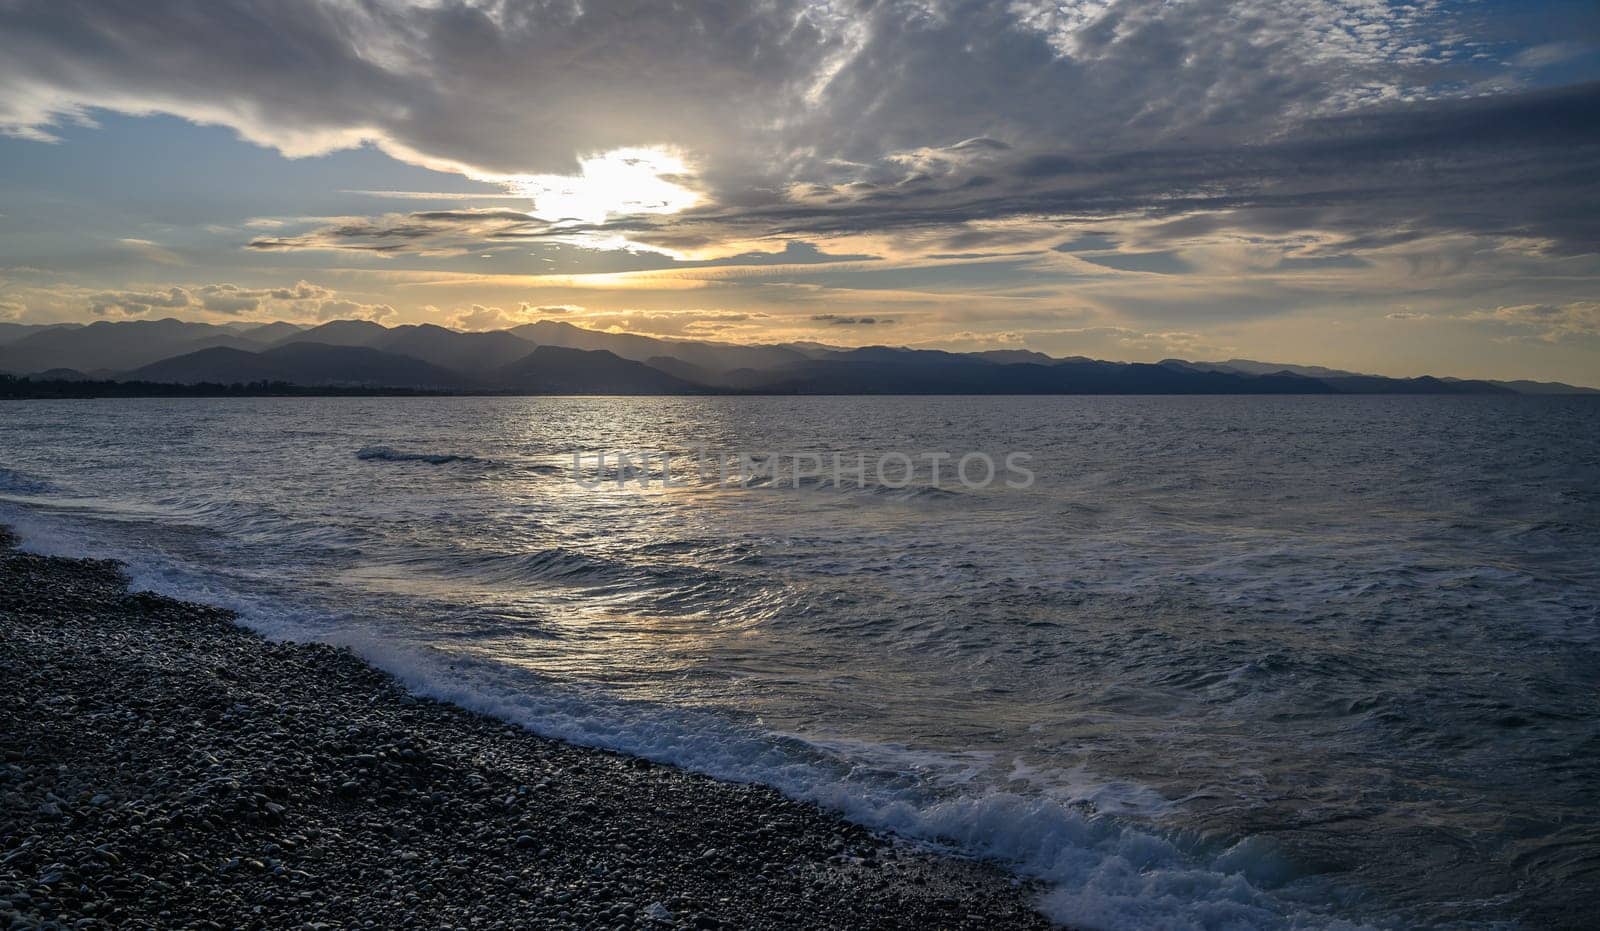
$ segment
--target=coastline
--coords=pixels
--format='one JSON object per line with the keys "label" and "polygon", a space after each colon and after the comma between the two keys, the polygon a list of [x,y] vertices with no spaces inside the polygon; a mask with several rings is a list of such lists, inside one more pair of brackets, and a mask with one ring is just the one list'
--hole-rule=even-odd
{"label": "coastline", "polygon": [[235,623],[229,611],[130,591],[116,563],[18,553],[10,531],[0,528],[0,738],[0,917],[10,927],[423,927],[440,928],[579,927],[1052,928],[1031,906],[1037,889],[983,863],[942,855],[877,834],[761,786],[729,783],[610,752],[564,744],[451,705],[410,696],[394,679],[343,650],[317,644],[271,642]]}

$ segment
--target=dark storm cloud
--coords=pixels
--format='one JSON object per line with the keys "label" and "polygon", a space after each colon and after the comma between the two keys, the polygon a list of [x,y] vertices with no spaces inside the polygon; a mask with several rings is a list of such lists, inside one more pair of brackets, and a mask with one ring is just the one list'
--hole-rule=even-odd
{"label": "dark storm cloud", "polygon": [[[297,236],[259,238],[249,244],[257,250],[330,249],[385,253],[459,251],[481,242],[568,239],[585,233],[616,234],[670,248],[690,248],[732,239],[806,239],[900,230],[943,229],[941,256],[951,259],[993,257],[1038,235],[982,226],[987,221],[1030,218],[1076,227],[1104,218],[1136,216],[1157,221],[1146,228],[1146,253],[1088,259],[1112,268],[1178,274],[1186,270],[1181,260],[1161,252],[1159,242],[1197,239],[1229,230],[1279,236],[1309,229],[1340,234],[1342,252],[1391,246],[1446,232],[1544,239],[1556,253],[1582,253],[1600,246],[1600,83],[1570,88],[1468,100],[1434,101],[1375,108],[1358,116],[1320,119],[1273,143],[1227,148],[1167,148],[1078,156],[1008,151],[981,164],[993,181],[975,195],[956,167],[940,181],[913,186],[856,185],[871,196],[805,199],[731,209],[721,203],[671,216],[622,217],[603,224],[552,224],[513,210],[433,211],[337,223]],[[827,256],[806,243],[791,241],[782,252],[743,254],[716,261],[724,266],[870,260],[866,255]],[[1115,249],[1119,243],[1102,233],[1075,233],[1056,249],[1084,254]],[[705,264],[640,260],[640,268]],[[1331,256],[1301,256],[1330,268]],[[1361,262],[1346,255],[1344,268]]]}
{"label": "dark storm cloud", "polygon": [[203,4],[174,0],[122,3],[91,0],[25,0],[0,5],[0,124],[45,136],[51,123],[97,106],[138,112],[163,111],[235,127],[250,139],[295,153],[318,152],[371,139],[403,158],[497,172],[570,171],[578,154],[650,141],[718,143],[743,121],[757,119],[772,100],[791,98],[837,44],[804,4],[709,0],[693,3],[436,3],[213,0]]}
{"label": "dark storm cloud", "polygon": [[951,0],[683,0],[643,4],[626,0],[576,2],[313,0],[114,3],[107,0],[17,0],[0,7],[0,124],[37,135],[88,107],[169,112],[235,127],[252,139],[294,152],[320,151],[370,139],[405,157],[502,173],[568,171],[578,155],[638,144],[675,144],[698,153],[713,172],[712,188],[748,190],[753,177],[828,181],[829,168],[962,141],[948,155],[972,157],[1066,141],[1085,151],[1138,147],[1177,137],[1215,143],[1261,138],[1302,114],[1338,110],[1412,90],[1431,67],[1459,57],[1430,3],[1389,6],[1325,0],[1241,4],[1227,0],[1095,0],[970,3]]}
{"label": "dark storm cloud", "polygon": [[[1549,238],[1560,251],[1586,251],[1596,246],[1597,111],[1595,86],[1506,94],[1535,69],[1572,61],[1594,45],[1575,32],[1561,49],[1494,56],[1463,38],[1463,19],[1442,3],[1094,0],[964,3],[953,0],[703,0],[641,4],[619,0],[576,2],[317,0],[113,3],[106,0],[13,0],[0,8],[0,127],[39,138],[97,107],[178,115],[233,127],[248,138],[298,155],[374,142],[403,160],[480,175],[573,172],[580,156],[632,145],[676,145],[689,155],[703,208],[674,216],[625,217],[589,229],[682,249],[760,237],[795,238],[947,227],[942,255],[1003,251],[1009,233],[964,228],[979,221],[1031,217],[1072,222],[1131,215],[1172,219],[1172,238],[1204,230],[1340,230],[1371,245],[1450,231]],[[254,250],[335,248],[386,254],[459,252],[481,242],[571,235],[513,211],[439,210],[397,217],[359,218],[303,234],[254,239]]]}
{"label": "dark storm cloud", "polygon": [[[714,239],[719,235],[825,236],[911,228],[958,227],[980,221],[1025,217],[1058,218],[1078,226],[1098,218],[1134,215],[1171,220],[1151,230],[1175,241],[1230,229],[1271,234],[1323,229],[1349,234],[1348,248],[1373,248],[1444,232],[1548,238],[1559,252],[1591,252],[1600,247],[1600,82],[1575,87],[1467,100],[1432,101],[1375,108],[1358,116],[1320,119],[1275,142],[1235,147],[1160,148],[1089,156],[1034,152],[1003,164],[986,162],[984,171],[1000,178],[981,196],[972,196],[958,181],[936,190],[886,190],[856,201],[772,205],[740,211],[702,210],[671,218],[623,218],[597,228],[644,238],[684,235]],[[1088,234],[1058,247],[1064,251],[1092,251],[1117,245],[1101,234]],[[964,247],[1007,238],[1006,230],[964,233]]]}

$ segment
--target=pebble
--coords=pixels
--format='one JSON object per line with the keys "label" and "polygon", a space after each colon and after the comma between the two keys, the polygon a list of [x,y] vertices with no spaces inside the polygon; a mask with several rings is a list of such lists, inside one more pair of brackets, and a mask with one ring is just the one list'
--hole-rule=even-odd
{"label": "pebble", "polygon": [[440,702],[410,700],[397,682],[343,650],[316,644],[269,643],[235,624],[227,611],[129,591],[115,564],[18,554],[0,527],[0,839],[0,926],[331,929],[584,927],[1045,929],[1051,925],[1030,906],[1037,890],[987,866],[909,849],[894,858],[893,872],[863,866],[891,856],[892,842],[759,786],[725,784],[680,770],[552,741]]}

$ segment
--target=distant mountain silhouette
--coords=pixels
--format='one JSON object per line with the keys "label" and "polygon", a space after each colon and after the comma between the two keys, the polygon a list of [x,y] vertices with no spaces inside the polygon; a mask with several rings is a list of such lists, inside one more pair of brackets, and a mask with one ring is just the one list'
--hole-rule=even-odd
{"label": "distant mountain silhouette", "polygon": [[0,321],[0,346],[9,344],[38,332],[53,329],[64,329],[77,328],[80,324],[22,324],[4,321]]}
{"label": "distant mountain silhouette", "polygon": [[1431,394],[1437,393],[1458,394],[1466,393],[1515,394],[1600,394],[1600,390],[1553,382],[1480,380],[1423,376],[1417,378],[1401,379],[1358,373],[1319,366],[1260,362],[1252,360],[1234,359],[1223,362],[1191,362],[1169,358],[1159,364],[1193,370],[1226,371],[1247,374],[1289,373],[1324,380],[1342,393]]}
{"label": "distant mountain silhouette", "polygon": [[296,342],[259,352],[249,352],[227,347],[205,349],[148,365],[124,374],[125,380],[176,384],[278,382],[309,386],[375,386],[405,388],[462,389],[478,387],[473,381],[456,372],[418,359],[361,346],[339,346],[305,342]]}
{"label": "distant mountain silhouette", "polygon": [[90,376],[75,369],[63,368],[56,368],[37,373],[37,377],[43,380],[65,381],[74,382],[90,380]]}
{"label": "distant mountain silhouette", "polygon": [[512,328],[509,332],[540,345],[592,350],[606,350],[622,358],[642,362],[657,357],[676,358],[711,373],[721,373],[743,368],[764,369],[802,361],[808,356],[792,347],[773,345],[747,345],[686,340],[669,340],[630,334],[608,333],[584,329],[562,321],[544,320]]}
{"label": "distant mountain silhouette", "polygon": [[1220,372],[1183,372],[1162,365],[1089,361],[1050,363],[997,363],[984,358],[933,351],[916,351],[874,347],[855,351],[830,353],[828,358],[813,360],[744,381],[748,390],[803,394],[1255,394],[1328,394],[1335,390],[1318,381],[1297,376],[1251,376]]}
{"label": "distant mountain silhouette", "polygon": [[366,347],[412,357],[465,373],[485,372],[526,356],[536,345],[507,331],[465,333],[430,324],[401,326],[390,328],[366,321],[333,321],[314,328],[289,335],[282,342],[312,342],[333,345]]}
{"label": "distant mountain silhouette", "polygon": [[255,342],[265,345],[286,341],[304,332],[307,328],[302,325],[284,322],[274,322],[256,326],[246,327],[238,331],[238,335]]}
{"label": "distant mountain silhouette", "polygon": [[607,350],[585,350],[554,346],[540,346],[523,358],[501,368],[490,381],[497,386],[511,390],[536,394],[574,395],[649,395],[706,393],[708,389],[639,362],[622,358]]}
{"label": "distant mountain silhouette", "polygon": [[1432,377],[1392,378],[1315,366],[1232,359],[1222,362],[1167,360],[1154,364],[1099,361],[1079,356],[1056,358],[1030,350],[1008,349],[966,353],[888,346],[846,348],[816,343],[746,345],[601,332],[550,319],[498,332],[462,332],[431,324],[388,327],[368,321],[336,320],[308,328],[289,323],[211,325],[167,319],[151,321],[101,321],[86,326],[52,327],[0,324],[0,370],[44,381],[122,380],[164,385],[279,383],[302,387],[545,394],[691,394],[719,392],[793,394],[1573,394],[1597,392],[1558,383],[1488,381]]}
{"label": "distant mountain silhouette", "polygon": [[179,384],[215,383],[220,384],[283,380],[280,369],[259,353],[225,347],[214,347],[163,360],[123,373],[123,380]]}
{"label": "distant mountain silhouette", "polygon": [[1352,375],[1320,379],[1340,393],[1355,394],[1496,394],[1513,395],[1519,393],[1512,389],[1486,381],[1464,380],[1447,381],[1429,376],[1407,379],[1396,379],[1377,376]]}
{"label": "distant mountain silhouette", "polygon": [[29,334],[14,342],[0,347],[0,370],[23,374],[40,372],[55,368],[71,368],[86,372],[101,370],[123,371],[165,358],[217,345],[244,349],[259,348],[259,344],[217,326],[164,319],[153,321],[97,322],[84,327],[49,329]]}
{"label": "distant mountain silhouette", "polygon": [[1268,363],[1242,359],[1233,359],[1223,362],[1191,362],[1182,360],[1168,359],[1159,363],[1163,365],[1186,367],[1192,369],[1218,371],[1252,375],[1276,374],[1286,372],[1307,377],[1318,378],[1356,376],[1362,374],[1319,366],[1276,363]]}
{"label": "distant mountain silhouette", "polygon": [[392,330],[374,322],[362,320],[333,320],[308,329],[284,335],[278,342],[303,341],[327,345],[376,347]]}
{"label": "distant mountain silhouette", "polygon": [[[1520,394],[1535,395],[1590,394],[1600,394],[1600,389],[1576,386],[1557,382],[1538,382],[1526,380],[1497,381],[1490,383]],[[1440,379],[1449,382],[1455,379]]]}
{"label": "distant mountain silhouette", "polygon": [[376,344],[376,348],[421,359],[437,365],[465,372],[498,368],[524,357],[535,348],[535,344],[506,331],[463,333],[432,325],[395,327],[388,337]]}
{"label": "distant mountain silhouette", "polygon": [[1058,361],[1045,354],[1029,350],[988,350],[970,353],[972,356],[996,363],[1003,364],[1029,363],[1049,365]]}
{"label": "distant mountain silhouette", "polygon": [[730,373],[712,371],[677,358],[666,356],[653,356],[644,361],[647,365],[689,383],[706,386],[733,388],[735,379],[730,379]]}

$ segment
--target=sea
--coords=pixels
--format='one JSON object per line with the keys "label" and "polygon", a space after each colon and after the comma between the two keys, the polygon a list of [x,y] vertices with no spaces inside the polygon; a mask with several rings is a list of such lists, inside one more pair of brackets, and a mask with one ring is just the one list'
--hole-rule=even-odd
{"label": "sea", "polygon": [[[1042,886],[1040,908],[1076,929],[1586,927],[1600,911],[1600,399],[1580,397],[1072,397],[266,398],[0,402],[0,515],[32,551],[122,559],[136,587],[230,607],[265,636],[345,644],[419,693],[481,710],[539,733],[779,789],[915,843],[991,860]],[[941,475],[815,474],[802,457],[917,456],[948,453]],[[1030,480],[963,481],[949,467],[963,457],[1023,454]],[[707,449],[774,465],[769,474],[702,474]]]}

